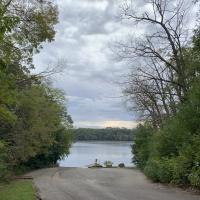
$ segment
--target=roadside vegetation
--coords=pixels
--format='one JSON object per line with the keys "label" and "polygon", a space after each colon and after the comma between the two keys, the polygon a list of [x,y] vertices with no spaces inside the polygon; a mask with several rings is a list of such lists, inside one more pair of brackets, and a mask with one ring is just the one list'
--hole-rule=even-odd
{"label": "roadside vegetation", "polygon": [[76,141],[85,141],[89,140],[104,141],[133,141],[134,129],[118,128],[112,128],[108,127],[108,128],[101,129],[83,128],[74,129],[73,132],[73,139]]}
{"label": "roadside vegetation", "polygon": [[36,196],[35,192],[36,192],[31,181],[14,181],[10,183],[2,185],[0,183],[0,198],[3,200],[36,200]]}
{"label": "roadside vegetation", "polygon": [[128,59],[129,63],[133,60],[132,65],[132,71],[128,74],[123,86],[123,92],[130,108],[134,113],[138,113],[138,117],[142,122],[135,131],[134,138],[134,145],[132,146],[133,158],[133,162],[149,177],[156,182],[169,183],[185,186],[190,186],[200,188],[200,56],[200,42],[199,19],[197,18],[195,27],[191,30],[192,19],[190,14],[199,6],[198,1],[176,0],[178,1],[160,0],[142,1],[146,5],[140,10],[126,0],[122,7],[122,18],[127,20],[134,25],[132,27],[143,26],[148,27],[149,31],[137,37],[131,37],[127,40],[118,42],[114,46],[118,56],[123,60]]}
{"label": "roadside vegetation", "polygon": [[[58,11],[56,5],[50,0],[43,1],[33,0],[28,1],[6,0],[0,1],[0,181],[9,180],[12,176],[23,172],[32,169],[55,165],[59,159],[68,154],[71,141],[72,120],[66,109],[66,100],[63,92],[53,88],[48,80],[49,75],[56,73],[58,70],[58,66],[53,67],[43,71],[39,74],[33,74],[34,65],[33,64],[33,55],[40,52],[44,43],[53,41],[55,34],[54,26],[58,23]],[[23,188],[29,190],[31,186],[28,182],[27,188],[21,187],[26,182],[16,182],[6,187],[7,191],[16,190],[15,195]],[[31,199],[31,195],[30,198],[26,197],[23,199]]]}

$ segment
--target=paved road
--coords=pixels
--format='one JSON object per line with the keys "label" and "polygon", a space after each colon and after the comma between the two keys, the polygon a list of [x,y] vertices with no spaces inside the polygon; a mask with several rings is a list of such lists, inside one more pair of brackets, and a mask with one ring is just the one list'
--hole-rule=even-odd
{"label": "paved road", "polygon": [[129,169],[94,169],[72,168],[54,168],[50,169],[45,169],[36,171],[31,173],[34,178],[34,182],[39,189],[42,199],[47,200],[200,200],[200,196],[196,195],[177,189],[167,187],[160,184],[155,184],[146,179],[144,175],[137,170]]}

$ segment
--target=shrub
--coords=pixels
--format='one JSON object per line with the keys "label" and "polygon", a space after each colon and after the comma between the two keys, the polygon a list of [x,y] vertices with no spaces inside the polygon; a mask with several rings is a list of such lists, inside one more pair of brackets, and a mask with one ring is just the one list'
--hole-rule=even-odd
{"label": "shrub", "polygon": [[118,167],[123,168],[125,167],[125,164],[124,163],[120,163],[118,166]]}
{"label": "shrub", "polygon": [[104,164],[106,167],[112,167],[113,163],[112,161],[105,161]]}
{"label": "shrub", "polygon": [[158,174],[157,172],[159,165],[159,161],[156,159],[151,159],[150,161],[149,159],[144,169],[144,173],[148,176],[147,177],[151,178],[154,182],[158,182],[159,180]]}
{"label": "shrub", "polygon": [[158,173],[159,180],[160,182],[165,183],[170,183],[172,179],[172,173],[171,160],[167,159],[161,159],[158,164],[157,175]]}
{"label": "shrub", "polygon": [[150,143],[153,131],[151,127],[147,125],[148,124],[142,125],[140,124],[137,128],[135,132],[134,139],[134,143],[132,146],[132,152],[134,156],[133,158],[133,162],[135,163],[137,167],[143,170],[146,165],[146,163],[148,160],[150,152],[149,147],[149,143]]}
{"label": "shrub", "polygon": [[9,179],[11,174],[8,166],[8,154],[6,146],[1,140],[0,143],[0,181],[4,181]]}
{"label": "shrub", "polygon": [[134,139],[133,151],[132,151],[135,155],[134,161],[140,169],[144,170],[145,174],[149,177],[154,181],[169,183],[174,183],[180,185],[188,185],[195,186],[200,188],[200,117],[200,92],[199,87],[200,83],[198,80],[193,87],[188,95],[188,99],[180,106],[179,111],[176,115],[165,121],[162,127],[157,130],[153,130],[141,125],[139,126]]}
{"label": "shrub", "polygon": [[196,167],[192,168],[191,174],[190,172],[188,179],[189,178],[190,183],[192,186],[199,187],[200,189],[200,165],[199,165]]}
{"label": "shrub", "polygon": [[181,184],[181,185],[189,183],[188,176],[192,167],[193,162],[192,161],[192,152],[188,152],[191,151],[186,149],[185,152],[180,152],[180,155],[174,158],[173,159],[172,171],[173,170],[172,182],[176,184]]}

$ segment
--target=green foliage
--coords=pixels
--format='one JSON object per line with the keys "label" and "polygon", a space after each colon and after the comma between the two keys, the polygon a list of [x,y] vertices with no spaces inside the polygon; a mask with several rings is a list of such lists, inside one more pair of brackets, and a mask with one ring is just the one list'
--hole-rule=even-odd
{"label": "green foliage", "polygon": [[[133,76],[133,83],[129,80],[130,87],[128,87],[127,93],[135,103],[139,111],[141,110],[146,120],[143,125],[138,126],[134,139],[134,143],[132,150],[134,156],[133,160],[138,167],[145,172],[146,175],[156,182],[173,183],[179,185],[192,186],[200,188],[200,56],[200,26],[194,31],[193,41],[187,41],[189,45],[185,45],[180,41],[181,36],[176,34],[177,28],[173,32],[178,36],[174,41],[174,55],[165,57],[168,50],[164,50],[165,43],[161,44],[159,49],[154,48],[152,52],[155,56],[155,60],[150,56],[146,55],[145,48],[148,44],[157,46],[153,39],[147,37],[148,43],[141,41],[142,47],[140,50],[140,44],[136,42],[136,53],[138,49],[145,54],[138,54],[142,58],[148,58],[154,62],[146,61],[148,66],[141,66],[138,75],[134,71]],[[151,22],[150,18],[145,19],[142,17],[138,19],[142,22]],[[162,10],[162,5],[159,3],[152,2],[153,8],[156,4]],[[170,33],[166,35],[169,36],[172,29],[165,26],[165,31]],[[160,55],[164,55],[166,61],[161,59]],[[162,35],[157,37],[164,41]],[[175,45],[177,38],[179,45]],[[164,61],[163,65],[158,59]],[[145,123],[150,123],[149,128]],[[137,21],[135,16],[132,18]],[[176,63],[176,67],[172,66]],[[179,12],[176,12],[178,17]],[[173,33],[171,38],[174,38]],[[143,85],[144,90],[141,89]]]}
{"label": "green foliage", "polygon": [[145,174],[155,182],[158,182],[159,180],[159,176],[157,172],[159,164],[159,160],[153,159],[150,160],[149,159],[145,166],[144,170]]}
{"label": "green foliage", "polygon": [[[14,154],[16,165],[21,162],[25,162],[30,158],[42,153],[46,153],[49,148],[54,145],[57,139],[55,133],[62,128],[65,130],[70,127],[63,127],[62,123],[64,119],[65,110],[59,103],[50,98],[56,96],[57,92],[56,90],[51,90],[51,93],[47,92],[48,87],[44,85],[39,86],[35,86],[24,91],[18,93],[17,108],[15,113],[18,117],[18,119],[14,126],[10,130],[9,136],[5,135],[6,136],[2,138],[9,143],[15,144],[11,148],[11,152]],[[64,139],[63,142],[67,142]],[[60,131],[62,135],[63,132]],[[67,148],[69,146],[66,144]],[[26,151],[23,150],[26,149]]]}
{"label": "green foliage", "polygon": [[135,131],[134,136],[134,143],[132,146],[132,152],[134,156],[133,159],[133,161],[139,168],[144,169],[145,166],[148,159],[150,150],[149,149],[149,142],[151,138],[152,134],[152,129],[150,126],[146,125],[139,125]]}
{"label": "green foliage", "polygon": [[5,144],[1,141],[0,142],[0,180],[4,180],[5,181],[10,175],[10,173],[8,169],[8,149],[7,149]]}
{"label": "green foliage", "polygon": [[200,167],[198,166],[193,168],[192,169],[192,170],[190,174],[189,175],[189,180],[192,186],[196,187],[200,187]]}
{"label": "green foliage", "polygon": [[52,134],[54,140],[52,145],[47,149],[45,153],[41,153],[37,155],[34,157],[30,158],[27,162],[23,163],[23,166],[30,169],[33,169],[45,167],[52,166],[52,167],[56,165],[58,160],[62,159],[64,157],[69,154],[69,149],[71,145],[71,134],[70,130],[66,130],[66,128],[62,127],[63,128],[59,129]]}
{"label": "green foliage", "polygon": [[35,85],[29,88],[19,91],[18,90],[16,104],[12,109],[13,112],[17,119],[15,122],[6,127],[4,122],[0,127],[1,133],[0,138],[8,144],[9,156],[12,158],[9,163],[16,172],[16,168],[24,166],[26,168],[38,168],[56,164],[57,161],[69,153],[69,149],[71,142],[71,136],[72,122],[65,108],[64,101],[65,103],[64,97],[60,91],[50,88],[45,84]]}
{"label": "green foliage", "polygon": [[123,128],[109,128],[101,129],[83,128],[78,128],[73,131],[73,137],[75,141],[78,140],[78,141],[91,140],[96,140],[113,141],[131,141],[133,140],[134,130]]}
{"label": "green foliage", "polygon": [[0,3],[0,42],[2,41],[5,33],[7,32],[11,32],[13,27],[19,22],[19,21],[18,17],[12,17],[8,14],[6,13],[6,9],[2,3]]}
{"label": "green foliage", "polygon": [[137,166],[143,170],[144,170],[145,174],[153,180],[156,181],[168,183],[174,183],[180,185],[191,185],[196,187],[200,187],[200,175],[199,171],[200,167],[200,127],[199,123],[200,119],[200,92],[199,90],[200,84],[199,80],[196,80],[192,87],[190,92],[188,96],[188,100],[183,104],[180,107],[179,113],[174,117],[166,121],[165,125],[159,130],[154,130],[152,134],[148,133],[146,127],[141,125],[137,129],[133,147],[133,153],[136,155],[134,160]]}
{"label": "green foliage", "polygon": [[113,163],[114,162],[108,160],[104,162],[105,167],[109,167],[107,168],[112,167]]}
{"label": "green foliage", "polygon": [[34,54],[39,52],[42,47],[43,42],[49,42],[53,41],[55,34],[54,26],[58,21],[58,11],[52,0],[42,1],[35,0],[24,2],[15,0],[11,1],[3,1],[0,2],[0,180],[17,171],[24,168],[38,168],[55,164],[61,158],[69,153],[69,149],[71,142],[71,131],[73,122],[67,112],[65,104],[66,100],[62,92],[51,87],[43,77],[31,74],[30,70],[34,68],[32,60]]}
{"label": "green foliage", "polygon": [[0,21],[3,22],[1,27],[2,37],[4,39],[1,44],[1,47],[3,47],[3,51],[1,53],[6,61],[6,63],[12,62],[18,63],[24,71],[28,71],[29,69],[33,67],[32,61],[32,57],[34,53],[38,53],[42,47],[42,42],[49,42],[53,41],[55,34],[54,25],[56,25],[58,21],[58,11],[52,0],[42,1],[33,0],[33,1],[28,0],[26,4],[21,1],[12,0],[8,6],[6,1],[0,2]]}

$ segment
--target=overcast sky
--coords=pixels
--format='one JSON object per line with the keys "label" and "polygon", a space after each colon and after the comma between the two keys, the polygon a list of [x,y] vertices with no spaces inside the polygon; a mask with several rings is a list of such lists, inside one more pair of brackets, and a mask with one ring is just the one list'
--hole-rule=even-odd
{"label": "overcast sky", "polygon": [[[37,70],[44,68],[51,63],[56,63],[58,59],[66,60],[65,71],[60,75],[54,78],[54,85],[64,91],[68,100],[67,105],[69,114],[73,117],[75,127],[106,127],[110,126],[119,127],[126,127],[130,128],[135,126],[136,124],[134,115],[128,112],[121,98],[121,89],[116,83],[121,75],[128,71],[129,67],[124,63],[118,62],[114,59],[111,51],[108,46],[113,41],[125,36],[132,31],[128,23],[122,23],[119,17],[119,2],[116,0],[57,0],[59,11],[59,23],[56,27],[56,34],[55,41],[49,44],[45,44],[41,53],[35,56],[34,61]],[[138,27],[136,33],[140,35],[145,31],[145,27]],[[139,0],[137,6],[141,7]]]}

